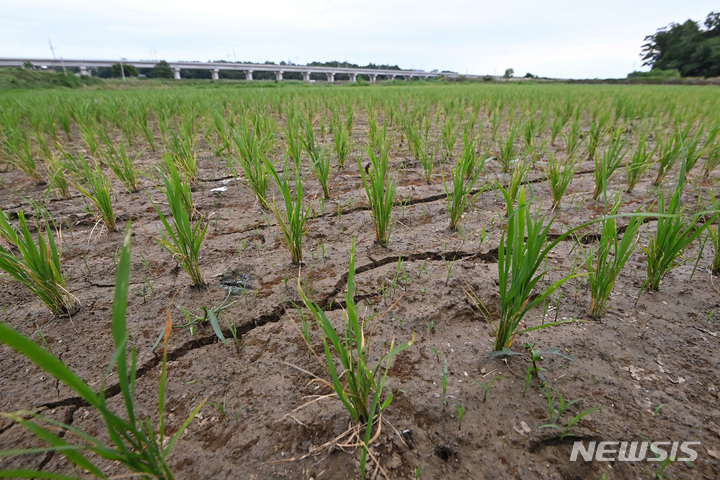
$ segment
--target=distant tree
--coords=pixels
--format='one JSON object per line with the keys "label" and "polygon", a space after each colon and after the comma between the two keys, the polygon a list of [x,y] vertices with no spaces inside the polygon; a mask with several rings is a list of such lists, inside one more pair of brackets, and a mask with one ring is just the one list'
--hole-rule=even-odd
{"label": "distant tree", "polygon": [[28,61],[24,61],[23,64],[23,68],[26,69],[34,70],[34,66],[33,66],[32,62]]}
{"label": "distant tree", "polygon": [[507,69],[506,69],[504,74],[503,77],[504,78],[508,79],[514,76],[514,69],[510,68]]}
{"label": "distant tree", "polygon": [[130,65],[123,63],[121,67],[121,63],[116,63],[111,66],[111,73],[112,77],[122,77],[123,73],[127,77],[137,77],[139,74],[138,69],[134,65]]}
{"label": "distant tree", "polygon": [[164,59],[155,65],[152,70],[152,78],[173,78],[173,73],[172,69],[168,63]]}
{"label": "distant tree", "polygon": [[646,36],[641,52],[644,66],[650,66],[654,70],[678,70],[682,76],[702,76],[707,77],[720,76],[720,12],[711,12],[707,17],[704,23],[704,28],[692,20],[688,20],[681,24],[672,23],[665,27],[657,30],[655,34]]}

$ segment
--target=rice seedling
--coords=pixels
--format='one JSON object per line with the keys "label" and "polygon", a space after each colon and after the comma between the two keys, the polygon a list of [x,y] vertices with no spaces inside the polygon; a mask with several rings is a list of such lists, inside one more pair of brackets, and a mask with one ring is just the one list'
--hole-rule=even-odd
{"label": "rice seedling", "polygon": [[387,246],[392,230],[391,216],[397,187],[397,182],[390,177],[388,172],[389,160],[386,155],[377,156],[370,145],[367,149],[371,162],[371,166],[366,174],[359,158],[357,160],[367,197],[370,204],[371,213],[377,242],[382,246]]}
{"label": "rice seedling", "polygon": [[[571,123],[569,131],[564,136],[566,144],[566,151],[568,156],[575,156],[583,142],[589,137],[587,135],[583,136],[580,124],[579,118],[577,114]],[[576,113],[581,111],[579,108]]]}
{"label": "rice seedling", "polygon": [[39,185],[45,184],[45,180],[42,176],[37,162],[31,139],[23,132],[21,133],[16,130],[10,130],[6,136],[5,145],[9,154],[9,163],[13,165],[30,177]]}
{"label": "rice seedling", "polygon": [[441,128],[441,135],[446,157],[451,157],[454,151],[454,148],[457,141],[458,129],[456,119],[454,113],[446,113],[443,124]]}
{"label": "rice seedling", "polygon": [[74,156],[66,153],[66,157],[70,163],[66,163],[66,165],[72,164],[76,169],[76,176],[71,181],[72,185],[97,209],[97,214],[108,230],[113,232],[117,230],[116,218],[113,206],[114,191],[110,179],[101,169],[99,163],[95,162],[92,168],[87,159],[81,156]]}
{"label": "rice seedling", "polygon": [[[0,341],[34,362],[42,369],[77,393],[102,420],[108,436],[104,438],[32,411],[20,411],[1,414],[7,419],[24,427],[37,438],[48,443],[48,447],[0,451],[0,456],[8,456],[56,451],[81,470],[99,478],[109,478],[95,456],[108,461],[122,464],[136,476],[169,480],[176,478],[167,463],[173,449],[186,429],[205,404],[205,399],[193,410],[172,436],[167,436],[165,425],[165,397],[167,381],[167,348],[172,326],[169,310],[165,326],[164,345],[158,393],[158,428],[153,428],[149,420],[138,418],[135,398],[137,353],[134,349],[128,365],[127,343],[129,338],[126,322],[127,298],[129,284],[131,228],[128,223],[118,266],[112,316],[112,332],[115,349],[106,377],[115,369],[125,410],[122,416],[113,412],[107,404],[104,380],[98,393],[60,360],[28,338],[0,322]],[[0,472],[0,476],[20,478],[72,478],[61,474],[31,470],[15,469]]]}
{"label": "rice seedling", "polygon": [[[449,229],[455,231],[461,219],[467,209],[486,188],[485,186],[473,195],[472,192],[479,179],[482,169],[476,168],[473,162],[463,157],[457,159],[455,168],[451,170],[452,188],[448,187],[448,183],[442,170],[443,183],[448,203],[448,211],[450,218]],[[471,149],[475,148],[471,145]]]}
{"label": "rice seedling", "polygon": [[[538,213],[530,214],[525,199],[524,187],[519,194],[518,206],[509,210],[507,231],[503,232],[498,250],[499,289],[501,309],[500,317],[493,327],[496,336],[493,351],[501,351],[510,347],[517,336],[525,332],[561,324],[563,321],[551,322],[532,327],[524,327],[523,319],[530,310],[542,302],[565,282],[580,275],[572,274],[565,276],[544,288],[538,288],[538,282],[548,273],[547,269],[540,270],[548,254],[556,244],[570,234],[572,230],[565,233],[548,245],[548,235],[554,219],[545,224]],[[509,195],[501,185],[500,187],[505,197]],[[476,304],[480,304],[479,300],[475,297]]]}
{"label": "rice seedling", "polygon": [[710,173],[714,171],[720,164],[720,141],[718,141],[713,144],[707,146],[707,154],[705,163],[703,167],[703,174],[705,177],[709,177]]}
{"label": "rice seedling", "polygon": [[111,144],[107,151],[102,156],[103,163],[112,171],[130,193],[136,193],[139,189],[139,171],[135,165],[136,161],[142,153],[142,151],[133,158],[127,153],[124,143],[120,141],[118,148]]}
{"label": "rice seedling", "polygon": [[338,160],[338,166],[340,169],[344,168],[345,161],[350,151],[350,132],[346,127],[344,122],[342,122],[338,113],[334,113],[333,118],[333,127],[332,131],[335,148],[335,152]]}
{"label": "rice seedling", "polygon": [[530,163],[526,160],[517,160],[514,165],[511,177],[507,189],[501,189],[506,202],[506,216],[509,216],[515,203],[517,196],[530,168]]}
{"label": "rice seedling", "polygon": [[308,217],[309,218],[311,207],[303,208],[303,190],[302,179],[299,170],[295,169],[294,199],[288,179],[288,159],[286,158],[285,166],[282,177],[277,172],[270,162],[267,162],[267,168],[271,175],[275,180],[285,203],[285,208],[283,212],[278,208],[274,200],[270,208],[274,213],[282,232],[289,251],[291,255],[291,261],[296,264],[301,263],[303,258],[302,251],[302,243]]}
{"label": "rice seedling", "polygon": [[71,198],[71,194],[68,179],[66,175],[66,169],[64,163],[53,153],[48,159],[47,164],[48,184],[49,188],[54,188],[58,198],[67,199]]}
{"label": "rice seedling", "polygon": [[197,177],[197,154],[194,136],[192,129],[192,122],[188,122],[183,124],[181,133],[176,132],[173,128],[168,128],[169,136],[166,143],[168,149],[176,164],[190,183],[194,183]]}
{"label": "rice seedling", "polygon": [[545,171],[552,195],[552,208],[553,210],[559,207],[560,202],[566,191],[568,186],[576,171],[578,162],[577,157],[570,157],[563,162],[559,159],[557,159],[550,153],[548,158],[548,162]]}
{"label": "rice seedling", "polygon": [[588,270],[588,283],[591,295],[591,302],[588,314],[592,317],[598,319],[604,315],[607,309],[607,303],[614,288],[616,280],[633,251],[636,245],[638,237],[638,232],[642,223],[642,217],[632,215],[620,241],[616,217],[620,204],[620,197],[618,196],[610,210],[608,217],[603,220],[602,231],[597,247],[590,248],[586,255],[586,262]]}
{"label": "rice seedling", "polygon": [[[361,478],[365,477],[366,461],[374,430],[379,430],[382,420],[382,414],[392,403],[394,397],[391,389],[385,396],[385,384],[392,359],[414,344],[414,338],[407,342],[395,346],[395,340],[385,341],[386,350],[374,367],[370,367],[370,359],[375,358],[371,352],[372,337],[374,328],[369,319],[364,321],[359,318],[354,298],[355,294],[355,240],[353,239],[348,270],[345,313],[346,320],[343,332],[338,332],[319,306],[310,300],[301,287],[300,277],[298,280],[298,293],[323,332],[324,364],[330,377],[330,382],[318,378],[317,380],[333,389],[351,417],[352,421],[357,427],[353,434],[361,448]],[[339,359],[341,369],[339,372],[334,355]],[[377,429],[372,428],[377,423]]]}
{"label": "rice seedling", "polygon": [[513,125],[509,130],[506,138],[504,142],[498,141],[498,152],[497,159],[501,166],[503,173],[509,173],[512,163],[512,162],[516,160],[518,152],[515,146],[515,140],[518,134],[518,129],[516,125]]}
{"label": "rice seedling", "polygon": [[[37,240],[34,240],[29,231],[26,219],[22,211],[18,212],[18,228],[13,227],[9,222],[5,213],[0,210],[0,236],[18,250],[18,256],[0,244],[0,268],[31,291],[35,295],[56,315],[65,315],[74,313],[77,307],[77,300],[66,290],[66,278],[61,265],[61,246],[56,241],[55,235],[50,231],[54,226],[53,220],[47,212],[36,206],[35,225],[37,232]],[[41,219],[45,225],[41,225]],[[61,238],[58,232],[57,237]]]}
{"label": "rice seedling", "polygon": [[301,136],[301,140],[305,149],[310,157],[312,169],[322,188],[324,198],[330,198],[328,182],[330,174],[330,157],[327,152],[321,149],[315,138],[312,122],[306,118],[302,118],[304,130],[304,136]]}
{"label": "rice seedling", "polygon": [[418,141],[420,142],[418,157],[423,167],[424,175],[426,183],[430,184],[432,179],[432,175],[434,171],[435,161],[437,153],[437,146],[426,137],[418,137]]}
{"label": "rice seedling", "polygon": [[720,236],[717,225],[714,225],[708,228],[709,234],[711,239],[711,243],[714,250],[713,260],[711,266],[711,271],[715,274],[720,273]]}
{"label": "rice seedling", "polygon": [[[689,216],[684,215],[684,209],[681,205],[681,196],[685,185],[686,165],[685,159],[683,157],[679,178],[673,195],[667,205],[664,193],[660,194],[658,200],[658,216],[656,234],[649,239],[647,247],[641,246],[647,257],[647,275],[640,292],[647,288],[655,291],[659,290],[660,282],[669,271],[683,263],[682,252],[720,217],[720,206],[713,198],[713,206],[707,211],[701,211]],[[696,225],[702,220],[701,226]]]}
{"label": "rice seedling", "polygon": [[642,176],[649,169],[652,164],[651,160],[652,160],[655,150],[649,151],[644,138],[641,139],[636,148],[631,155],[626,165],[626,192],[631,193]]}
{"label": "rice seedling", "polygon": [[199,252],[209,225],[201,216],[193,225],[188,209],[188,201],[192,206],[192,198],[185,197],[192,194],[183,187],[176,170],[174,175],[161,174],[165,187],[164,191],[171,211],[172,219],[168,219],[153,201],[153,205],[164,227],[166,234],[161,237],[153,237],[156,242],[164,249],[169,252],[190,276],[193,285],[198,286],[206,285],[201,272],[199,262]]}
{"label": "rice seedling", "polygon": [[245,175],[247,181],[255,194],[258,201],[262,207],[269,206],[266,197],[268,185],[268,181],[266,163],[266,156],[263,150],[263,141],[255,131],[245,122],[237,129],[231,130],[231,136],[239,153],[240,159],[240,165]]}
{"label": "rice seedling", "polygon": [[627,151],[627,138],[616,134],[611,140],[609,144],[604,150],[602,155],[596,155],[595,160],[595,168],[594,175],[595,185],[593,193],[593,200],[597,200],[601,193],[604,195],[607,190],[607,185],[616,173]]}
{"label": "rice seedling", "polygon": [[667,175],[681,157],[682,151],[683,135],[680,133],[675,135],[666,137],[660,140],[656,148],[658,152],[658,172],[653,182],[653,185],[657,186],[661,184]]}

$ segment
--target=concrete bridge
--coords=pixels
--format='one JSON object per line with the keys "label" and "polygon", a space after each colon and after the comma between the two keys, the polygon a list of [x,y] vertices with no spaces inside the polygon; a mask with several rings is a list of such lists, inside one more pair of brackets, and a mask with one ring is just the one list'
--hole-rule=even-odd
{"label": "concrete bridge", "polygon": [[[398,70],[312,66],[241,63],[223,62],[199,62],[180,61],[176,62],[167,62],[172,69],[176,80],[181,79],[181,69],[195,69],[210,70],[212,79],[218,81],[220,70],[243,71],[247,80],[253,80],[253,72],[274,72],[277,81],[283,80],[283,74],[287,72],[296,72],[301,73],[304,81],[309,82],[311,74],[325,74],[328,82],[334,82],[337,74],[347,74],[352,82],[357,81],[358,75],[367,75],[372,83],[377,81],[379,76],[383,76],[388,79],[403,78],[407,80],[414,77],[425,79],[442,76],[457,77],[459,74],[441,74],[436,71],[430,72],[419,70]],[[36,67],[58,68],[67,67],[78,67],[81,75],[90,75],[89,69],[100,67],[110,67],[115,64],[120,63],[134,66],[138,68],[152,68],[159,62],[152,60],[93,60],[13,58],[0,58],[0,67],[22,67],[27,61]]]}

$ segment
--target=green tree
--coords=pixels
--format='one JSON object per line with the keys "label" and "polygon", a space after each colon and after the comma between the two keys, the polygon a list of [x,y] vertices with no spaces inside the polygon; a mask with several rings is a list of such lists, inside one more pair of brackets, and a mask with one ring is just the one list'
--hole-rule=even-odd
{"label": "green tree", "polygon": [[172,69],[168,63],[164,59],[155,65],[152,70],[152,78],[173,78],[173,73]]}
{"label": "green tree", "polygon": [[507,69],[506,69],[504,74],[503,77],[504,78],[508,79],[514,76],[514,69],[510,68]]}
{"label": "green tree", "polygon": [[124,77],[137,77],[139,74],[138,69],[133,65],[116,63],[111,66],[111,73],[112,77],[122,77],[124,72]]}
{"label": "green tree", "polygon": [[665,27],[657,30],[655,34],[644,37],[646,42],[642,47],[641,54],[643,61],[643,65],[651,66],[653,70],[678,70],[682,76],[720,76],[720,13],[712,12],[707,16],[703,27],[693,20],[688,20],[681,24],[672,23]]}

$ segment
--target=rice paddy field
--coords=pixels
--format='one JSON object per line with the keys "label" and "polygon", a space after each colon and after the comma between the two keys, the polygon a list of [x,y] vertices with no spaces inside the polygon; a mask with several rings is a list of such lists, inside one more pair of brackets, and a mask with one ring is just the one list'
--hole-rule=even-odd
{"label": "rice paddy field", "polygon": [[720,95],[715,87],[545,84],[398,84],[362,86],[236,85],[0,92],[0,440],[2,476],[25,478],[192,478],[513,478],[517,479],[720,478],[720,268],[717,195],[720,159]]}

